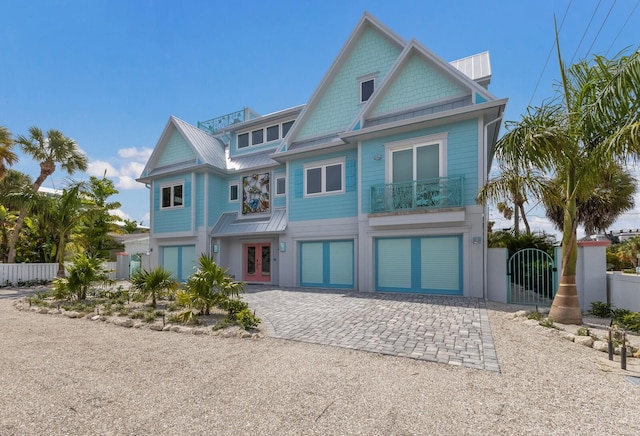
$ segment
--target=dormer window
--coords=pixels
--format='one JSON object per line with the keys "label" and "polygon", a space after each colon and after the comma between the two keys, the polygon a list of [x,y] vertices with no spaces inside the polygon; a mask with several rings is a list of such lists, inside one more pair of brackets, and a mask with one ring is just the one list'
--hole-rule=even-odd
{"label": "dormer window", "polygon": [[239,133],[237,136],[237,148],[240,149],[267,143],[284,138],[293,125],[294,120],[290,120],[282,123],[279,123],[256,129],[246,132]]}
{"label": "dormer window", "polygon": [[360,102],[363,103],[369,100],[374,91],[375,87],[375,78],[371,78],[369,79],[360,81]]}

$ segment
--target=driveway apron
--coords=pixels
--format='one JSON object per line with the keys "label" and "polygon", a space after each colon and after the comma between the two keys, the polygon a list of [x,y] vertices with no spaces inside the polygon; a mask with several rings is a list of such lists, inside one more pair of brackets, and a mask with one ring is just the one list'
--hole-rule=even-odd
{"label": "driveway apron", "polygon": [[380,293],[350,292],[340,292],[329,290],[285,289],[259,285],[248,285],[246,291],[245,298],[261,319],[271,337],[340,347],[492,371],[500,371],[484,300],[472,298]]}

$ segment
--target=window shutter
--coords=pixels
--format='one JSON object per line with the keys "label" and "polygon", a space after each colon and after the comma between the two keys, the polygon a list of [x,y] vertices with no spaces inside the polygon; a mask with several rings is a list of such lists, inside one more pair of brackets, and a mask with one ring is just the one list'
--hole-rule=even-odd
{"label": "window shutter", "polygon": [[303,190],[304,186],[303,179],[303,169],[301,168],[297,168],[294,173],[295,181],[295,198],[299,198],[303,197]]}
{"label": "window shutter", "polygon": [[346,191],[354,191],[356,188],[356,161],[352,159],[346,159],[346,166],[345,170],[346,176]]}

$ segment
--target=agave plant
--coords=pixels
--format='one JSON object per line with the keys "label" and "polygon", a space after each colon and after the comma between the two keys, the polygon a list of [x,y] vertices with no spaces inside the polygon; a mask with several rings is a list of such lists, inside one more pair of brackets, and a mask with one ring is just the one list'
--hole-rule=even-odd
{"label": "agave plant", "polygon": [[200,314],[209,315],[211,307],[224,305],[225,302],[231,298],[236,297],[244,290],[244,283],[235,281],[231,276],[227,274],[227,270],[215,264],[212,257],[202,254],[199,259],[199,265],[195,273],[189,277],[185,285],[184,291],[180,291],[177,296],[177,302],[185,307],[198,310]]}
{"label": "agave plant", "polygon": [[130,280],[132,284],[131,288],[136,294],[145,299],[151,298],[152,305],[155,309],[157,303],[157,299],[169,292],[175,292],[179,287],[179,282],[173,276],[172,272],[162,267],[157,267],[149,271],[145,269],[141,269],[137,271],[131,276]]}

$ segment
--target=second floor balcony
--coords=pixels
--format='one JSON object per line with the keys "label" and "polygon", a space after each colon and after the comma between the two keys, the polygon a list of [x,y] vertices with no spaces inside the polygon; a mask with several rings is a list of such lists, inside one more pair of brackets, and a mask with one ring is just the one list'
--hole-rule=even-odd
{"label": "second floor balcony", "polygon": [[463,201],[463,177],[444,177],[431,179],[376,185],[371,186],[371,213],[378,213],[401,212],[428,209],[434,209],[464,206]]}

